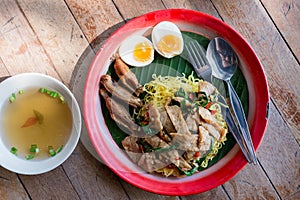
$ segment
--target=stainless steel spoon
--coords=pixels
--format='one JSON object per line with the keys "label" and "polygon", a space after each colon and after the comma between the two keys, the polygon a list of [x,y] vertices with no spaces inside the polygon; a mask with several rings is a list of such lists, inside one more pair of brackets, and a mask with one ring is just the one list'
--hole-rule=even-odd
{"label": "stainless steel spoon", "polygon": [[257,164],[257,157],[256,157],[248,126],[242,105],[239,98],[234,89],[230,81],[231,78],[236,70],[238,62],[238,59],[236,54],[232,48],[223,38],[217,37],[212,40],[209,44],[207,50],[207,58],[211,65],[212,69],[212,75],[219,79],[223,80],[227,83],[230,102],[237,120],[240,130],[245,139],[246,144],[251,155],[252,160],[254,164]]}

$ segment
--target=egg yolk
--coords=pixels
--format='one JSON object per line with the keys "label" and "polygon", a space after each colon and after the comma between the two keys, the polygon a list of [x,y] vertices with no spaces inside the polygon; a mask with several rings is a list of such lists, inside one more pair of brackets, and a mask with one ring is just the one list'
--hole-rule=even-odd
{"label": "egg yolk", "polygon": [[181,46],[182,46],[180,38],[176,36],[172,35],[165,35],[165,36],[161,38],[161,39],[158,43],[157,47],[161,52],[166,53],[175,53],[179,51],[180,51]]}
{"label": "egg yolk", "polygon": [[145,42],[141,42],[137,44],[134,48],[134,53],[133,51],[134,58],[136,61],[143,62],[150,60],[151,60],[151,52],[153,48],[152,47],[149,43]]}

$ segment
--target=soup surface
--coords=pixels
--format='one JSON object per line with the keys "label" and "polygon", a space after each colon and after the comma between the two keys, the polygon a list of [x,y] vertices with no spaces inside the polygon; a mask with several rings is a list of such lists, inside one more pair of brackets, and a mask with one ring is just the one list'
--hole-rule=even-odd
{"label": "soup surface", "polygon": [[3,131],[3,138],[8,149],[15,147],[17,151],[16,155],[21,158],[25,158],[28,154],[33,154],[30,150],[31,145],[37,145],[38,153],[34,153],[34,159],[43,159],[49,157],[49,146],[53,147],[54,151],[64,145],[67,141],[70,135],[72,127],[72,115],[67,103],[63,103],[59,98],[54,98],[45,93],[41,93],[38,88],[30,88],[25,90],[22,94],[16,93],[16,98],[12,103],[7,100],[7,104],[2,110],[4,118],[0,120]]}

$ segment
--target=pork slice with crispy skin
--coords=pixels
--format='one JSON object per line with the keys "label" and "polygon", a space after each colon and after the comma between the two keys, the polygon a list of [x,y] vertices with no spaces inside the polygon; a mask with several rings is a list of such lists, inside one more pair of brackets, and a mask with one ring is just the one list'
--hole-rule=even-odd
{"label": "pork slice with crispy skin", "polygon": [[[209,125],[205,125],[204,128],[205,128],[219,141],[221,140],[226,133],[226,130],[218,124],[218,123],[216,119],[210,112],[210,111],[202,107],[198,107],[199,114],[204,121]],[[209,124],[210,125],[214,127],[215,128],[210,127]],[[216,130],[218,133],[218,134],[214,131]]]}
{"label": "pork slice with crispy skin", "polygon": [[172,135],[173,141],[172,139],[172,144],[177,145],[177,149],[185,151],[194,151],[192,152],[200,151],[200,149],[198,147],[198,135],[196,134],[189,134],[174,133],[170,133],[171,137]]}
{"label": "pork slice with crispy skin", "polygon": [[104,88],[100,88],[100,93],[104,99],[105,100],[106,106],[110,113],[111,118],[124,130],[129,134],[134,134],[134,135],[140,132],[141,130],[139,125],[135,124],[130,115],[128,110],[121,104],[114,99],[110,97],[108,93]]}
{"label": "pork slice with crispy skin", "polygon": [[177,132],[177,133],[184,134],[191,134],[187,125],[186,122],[183,117],[182,112],[179,106],[175,105],[173,106],[165,106],[165,108],[169,117]]}
{"label": "pork slice with crispy skin", "polygon": [[204,122],[204,123],[201,124],[202,127],[206,129],[209,133],[211,135],[218,141],[222,141],[221,140],[225,133],[221,132],[218,131],[215,126],[212,125]]}
{"label": "pork slice with crispy skin", "polygon": [[199,126],[199,133],[198,142],[198,146],[201,152],[202,151],[208,151],[210,149],[211,143],[211,138],[208,131],[205,128],[201,126]]}
{"label": "pork slice with crispy skin", "polygon": [[137,163],[141,157],[142,155],[142,153],[140,149],[138,143],[137,145],[138,137],[129,135],[131,136],[128,136],[124,139],[123,139],[121,143],[125,150],[127,154],[132,160],[133,162]]}
{"label": "pork slice with crispy skin", "polygon": [[186,123],[189,129],[192,133],[197,133],[198,129],[198,124],[196,120],[194,118],[192,113],[189,113],[186,118]]}
{"label": "pork slice with crispy skin", "polygon": [[154,135],[153,137],[147,138],[145,139],[147,143],[149,143],[152,147],[156,148],[160,148],[157,153],[158,158],[163,162],[167,165],[166,166],[172,163],[176,165],[177,166],[179,166],[179,158],[180,156],[177,150],[173,149],[170,145],[158,137],[159,136]]}
{"label": "pork slice with crispy skin", "polygon": [[123,62],[123,60],[119,57],[117,57],[115,62],[114,67],[116,73],[119,78],[120,82],[132,93],[134,92],[137,96],[143,91],[143,87],[140,85],[139,84],[137,78],[134,73],[130,70],[127,64]]}
{"label": "pork slice with crispy skin", "polygon": [[203,92],[208,96],[215,93],[216,92],[216,88],[210,83],[206,81],[200,81],[198,85],[198,88],[199,92]]}
{"label": "pork slice with crispy skin", "polygon": [[151,103],[150,103],[146,105],[146,108],[149,114],[149,125],[148,123],[149,128],[153,129],[156,132],[154,133],[159,133],[163,128],[163,126],[160,120],[160,113],[157,107],[156,107]]}
{"label": "pork slice with crispy skin", "polygon": [[161,169],[167,166],[167,164],[163,162],[159,159],[158,158],[156,153],[155,152],[152,152],[148,153],[143,153],[137,164],[141,167],[146,171],[149,172],[153,172],[157,170]]}
{"label": "pork slice with crispy skin", "polygon": [[166,111],[164,110],[160,112],[160,120],[164,128],[168,133],[172,132],[176,132],[176,130]]}
{"label": "pork slice with crispy skin", "polygon": [[136,108],[136,107],[140,107],[143,105],[142,100],[135,96],[123,87],[119,86],[116,82],[113,81],[110,75],[102,75],[100,82],[105,89],[112,95],[112,98],[116,98],[121,100],[126,103]]}

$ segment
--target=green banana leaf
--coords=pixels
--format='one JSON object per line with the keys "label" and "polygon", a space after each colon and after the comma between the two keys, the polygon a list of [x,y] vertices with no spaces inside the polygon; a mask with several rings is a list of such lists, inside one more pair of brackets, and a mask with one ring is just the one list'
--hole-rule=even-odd
{"label": "green banana leaf", "polygon": [[[135,74],[141,85],[142,85],[152,80],[152,75],[155,74],[165,76],[181,76],[183,73],[187,76],[193,73],[196,78],[196,75],[190,63],[186,60],[186,56],[184,52],[182,55],[169,59],[164,58],[157,53],[155,53],[155,58],[153,62],[149,65],[141,68],[137,68],[131,67],[131,69]],[[246,82],[244,77],[240,69],[238,68],[231,80],[232,84],[241,100],[246,116],[248,112],[248,91]],[[121,141],[128,135],[120,129],[113,119],[112,120],[106,107],[103,99],[102,98],[101,103],[103,115],[107,126],[114,140],[119,147],[122,148]],[[236,142],[231,133],[227,133],[227,140],[216,156],[209,162],[208,167],[212,166],[214,164],[228,153],[232,148]],[[190,40],[196,40],[206,49],[210,40],[200,35],[194,33],[188,32],[182,32],[185,43]],[[223,96],[227,96],[227,91],[224,82],[213,77],[213,82]],[[114,80],[118,80],[118,78],[114,72],[113,65],[115,63],[112,63],[107,73],[111,75]]]}

